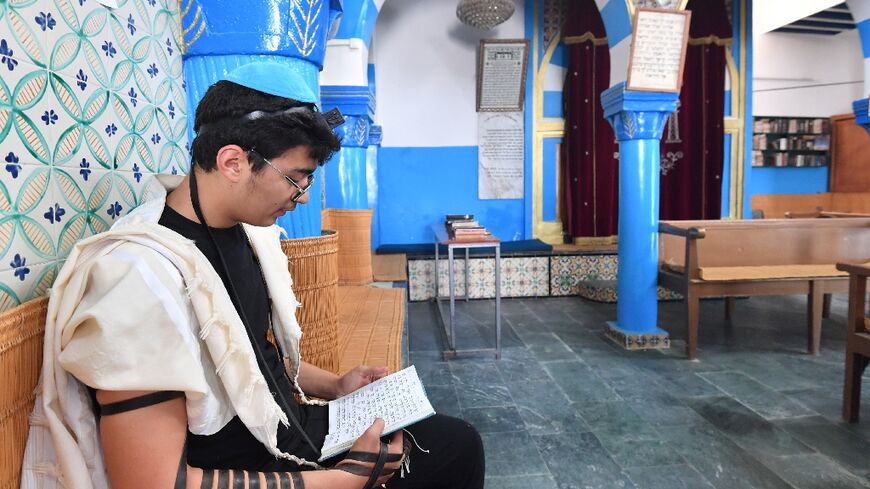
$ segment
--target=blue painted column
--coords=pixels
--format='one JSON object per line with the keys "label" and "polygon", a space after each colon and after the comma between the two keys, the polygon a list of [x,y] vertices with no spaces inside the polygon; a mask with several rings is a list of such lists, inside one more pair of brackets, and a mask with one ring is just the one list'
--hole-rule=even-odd
{"label": "blue painted column", "polygon": [[[846,0],[859,33],[864,61],[864,79],[865,94],[870,93],[870,3],[865,0]],[[856,123],[862,126],[870,133],[870,115],[868,115],[868,97],[853,101],[853,111],[856,117]]]}
{"label": "blue painted column", "polygon": [[868,109],[870,109],[870,99],[866,98],[865,99],[861,99],[853,101],[853,112],[856,118],[856,123],[860,125],[870,133],[870,114],[868,114]]}
{"label": "blue painted column", "polygon": [[353,209],[368,209],[367,167],[369,136],[374,108],[374,96],[369,90],[369,86],[324,86],[321,93],[324,109],[337,107],[345,117],[345,123],[337,128],[337,133],[341,139],[341,149],[325,167],[326,195],[326,206],[330,208]]}
{"label": "blue painted column", "polygon": [[665,348],[669,346],[668,333],[657,327],[657,284],[660,160],[660,139],[669,114],[675,111],[678,93],[637,92],[625,90],[625,84],[621,83],[601,93],[604,115],[613,127],[620,146],[619,181],[619,200],[617,302],[617,322],[608,324],[607,335],[628,349]]}
{"label": "blue painted column", "polygon": [[376,209],[372,216],[371,235],[371,243],[372,249],[377,249],[380,244],[379,237],[380,237],[379,214],[377,211],[378,205],[378,154],[382,139],[383,134],[381,125],[372,125],[369,130],[369,136],[367,152],[366,169],[367,200],[369,208]]}
{"label": "blue painted column", "polygon": [[[186,48],[184,56],[184,73],[188,98],[190,107],[195,107],[208,87],[234,68],[256,61],[274,61],[284,63],[300,74],[314,92],[318,94],[318,75],[322,67],[328,38],[342,11],[342,0],[246,0],[241,8],[236,0],[186,0],[181,2],[183,35]],[[321,199],[310,199],[309,203],[277,220],[291,238],[319,236],[321,231]],[[318,171],[311,193],[318,196],[322,190],[322,170]],[[194,110],[190,110],[188,127],[192,137]]]}

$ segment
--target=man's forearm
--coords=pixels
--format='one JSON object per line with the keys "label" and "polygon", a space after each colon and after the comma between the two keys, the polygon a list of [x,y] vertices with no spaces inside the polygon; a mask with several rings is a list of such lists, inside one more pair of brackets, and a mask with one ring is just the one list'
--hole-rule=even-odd
{"label": "man's forearm", "polygon": [[298,380],[300,386],[306,394],[325,399],[334,399],[339,396],[338,387],[339,376],[333,373],[320,368],[306,362],[302,361],[300,365]]}

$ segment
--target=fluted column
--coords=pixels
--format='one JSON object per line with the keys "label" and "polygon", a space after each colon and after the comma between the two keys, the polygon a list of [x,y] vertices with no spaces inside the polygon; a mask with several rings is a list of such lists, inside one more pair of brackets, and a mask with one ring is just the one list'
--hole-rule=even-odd
{"label": "fluted column", "polygon": [[[299,74],[314,92],[318,94],[318,75],[323,64],[327,40],[333,25],[342,11],[341,0],[247,0],[242,7],[237,1],[223,0],[182,0],[182,24],[185,48],[184,67],[187,95],[191,107],[195,107],[208,87],[234,68],[256,61],[274,61],[284,63]],[[319,236],[321,231],[321,199],[316,197],[322,194],[322,178],[316,178],[309,203],[277,220],[291,238]],[[189,110],[189,127],[192,128],[194,110]],[[318,170],[317,177],[322,177],[322,170]]]}
{"label": "fluted column", "polygon": [[617,323],[608,323],[607,334],[627,349],[661,348],[670,346],[667,332],[657,327],[657,297],[660,147],[662,131],[670,114],[675,111],[678,93],[637,92],[625,90],[625,84],[621,83],[601,93],[604,116],[612,125],[619,144],[619,199],[617,299]]}
{"label": "fluted column", "polygon": [[362,209],[369,208],[367,184],[367,165],[370,127],[371,129],[374,98],[367,87],[346,87],[324,86],[322,94],[324,106],[329,108],[336,107],[340,109],[345,118],[345,123],[336,130],[341,139],[341,149],[325,167],[326,195],[326,204],[327,208]]}

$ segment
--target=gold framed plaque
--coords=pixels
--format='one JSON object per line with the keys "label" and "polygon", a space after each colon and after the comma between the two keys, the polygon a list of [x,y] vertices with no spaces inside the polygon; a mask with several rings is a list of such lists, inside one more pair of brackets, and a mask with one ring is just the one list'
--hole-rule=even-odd
{"label": "gold framed plaque", "polygon": [[635,13],[631,43],[626,89],[636,91],[677,92],[681,90],[691,15],[691,11],[653,8],[638,8]]}
{"label": "gold framed plaque", "polygon": [[489,39],[480,41],[478,56],[476,102],[476,111],[481,112],[515,112],[523,110],[525,88],[529,46],[529,39]]}

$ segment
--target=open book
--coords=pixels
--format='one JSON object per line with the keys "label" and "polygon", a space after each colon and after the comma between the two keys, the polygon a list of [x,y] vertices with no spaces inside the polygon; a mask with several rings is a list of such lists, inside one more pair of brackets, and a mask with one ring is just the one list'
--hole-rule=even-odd
{"label": "open book", "polygon": [[435,414],[434,410],[426,395],[422,384],[413,365],[400,371],[380,379],[349,394],[329,402],[329,428],[321,452],[320,462],[350,449],[359,436],[379,417],[385,420],[384,436]]}

